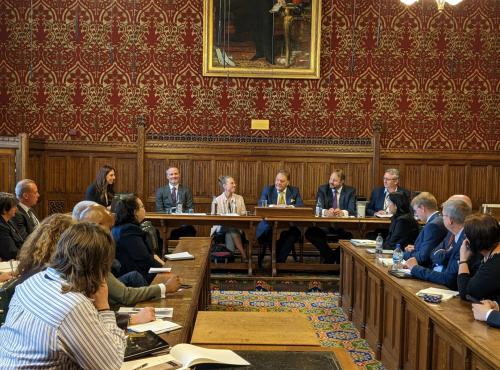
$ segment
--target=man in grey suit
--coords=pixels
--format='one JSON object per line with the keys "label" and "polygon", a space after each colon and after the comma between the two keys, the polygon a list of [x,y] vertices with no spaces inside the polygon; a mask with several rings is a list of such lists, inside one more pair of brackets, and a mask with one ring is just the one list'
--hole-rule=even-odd
{"label": "man in grey suit", "polygon": [[[186,211],[193,208],[193,202],[192,193],[190,189],[180,184],[181,175],[179,169],[172,166],[167,169],[166,174],[168,181],[167,185],[158,189],[156,193],[156,212],[168,212],[179,205],[182,205],[182,209]],[[196,236],[196,229],[191,225],[183,225],[179,228],[172,230],[170,237],[171,240],[177,240],[181,237],[186,236]]]}
{"label": "man in grey suit", "polygon": [[24,241],[30,233],[38,226],[39,222],[38,218],[32,209],[37,203],[40,195],[36,184],[33,180],[27,179],[23,179],[16,184],[15,191],[16,197],[18,200],[18,204],[17,211],[13,219],[13,222]]}

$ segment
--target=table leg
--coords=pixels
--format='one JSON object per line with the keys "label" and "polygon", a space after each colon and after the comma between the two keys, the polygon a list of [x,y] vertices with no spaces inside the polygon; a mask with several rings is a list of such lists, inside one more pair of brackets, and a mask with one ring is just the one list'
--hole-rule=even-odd
{"label": "table leg", "polygon": [[273,277],[277,275],[276,253],[276,248],[278,233],[278,223],[276,220],[274,223],[272,238],[271,249],[271,257],[272,275]]}

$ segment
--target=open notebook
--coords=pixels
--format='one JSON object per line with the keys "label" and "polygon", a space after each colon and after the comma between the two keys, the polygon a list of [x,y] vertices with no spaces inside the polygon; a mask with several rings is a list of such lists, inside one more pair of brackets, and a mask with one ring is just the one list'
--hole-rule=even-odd
{"label": "open notebook", "polygon": [[[153,357],[149,357],[139,360],[132,361],[123,363],[121,370],[148,369],[185,369],[198,364],[211,364],[244,365],[249,365],[251,364],[231,350],[215,349],[208,349],[188,344],[182,343],[172,347],[169,355]],[[175,363],[179,364],[176,367]]]}

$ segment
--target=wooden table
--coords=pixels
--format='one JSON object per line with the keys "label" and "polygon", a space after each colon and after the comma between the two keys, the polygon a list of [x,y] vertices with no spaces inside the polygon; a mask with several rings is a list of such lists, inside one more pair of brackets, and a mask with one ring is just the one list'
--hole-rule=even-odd
{"label": "wooden table", "polygon": [[[210,282],[209,251],[211,243],[211,238],[182,238],[174,252],[182,252],[187,251],[194,255],[195,260],[169,261],[165,262],[165,267],[172,267],[171,273],[179,275],[183,284],[190,284],[192,288],[182,290],[174,293],[170,293],[163,299],[148,301],[137,304],[138,307],[152,306],[153,307],[174,307],[172,322],[182,325],[181,329],[159,335],[164,339],[172,346],[178,343],[189,343],[198,310],[206,310],[210,302]],[[161,280],[158,275],[152,283],[155,284]]]}
{"label": "wooden table", "polygon": [[318,339],[305,314],[293,312],[235,312],[199,311],[191,341],[192,344],[210,348],[223,348],[238,351],[277,351],[300,352],[333,352],[342,369],[356,369],[356,367],[345,349],[321,347]]}
{"label": "wooden table", "polygon": [[272,276],[277,276],[278,269],[299,270],[309,270],[313,268],[324,271],[329,270],[334,271],[339,269],[339,265],[327,264],[312,264],[296,263],[292,264],[286,263],[276,263],[276,243],[281,231],[289,228],[291,224],[303,228],[312,226],[327,227],[333,224],[334,227],[339,227],[352,229],[357,237],[364,237],[369,227],[378,227],[383,226],[387,227],[390,223],[390,219],[373,217],[363,218],[343,217],[313,217],[315,216],[305,217],[281,216],[279,217],[266,217],[266,221],[272,224],[273,228],[273,232],[271,248],[271,258]]}
{"label": "wooden table", "polygon": [[500,368],[500,331],[473,319],[470,303],[455,298],[437,305],[428,304],[415,295],[419,290],[429,287],[446,288],[432,283],[411,279],[398,279],[387,273],[388,268],[376,261],[374,255],[367,253],[365,248],[356,248],[348,241],[341,241],[341,306],[366,340],[387,369],[441,369],[460,370],[476,369],[491,370]]}
{"label": "wooden table", "polygon": [[252,255],[252,246],[256,243],[255,236],[256,225],[263,219],[261,217],[253,216],[237,216],[215,215],[172,214],[153,212],[147,212],[146,219],[159,221],[160,225],[160,230],[164,243],[164,251],[166,247],[169,229],[175,228],[185,224],[196,225],[219,225],[235,227],[244,230],[249,242],[247,253],[248,262],[245,264],[232,264],[234,268],[242,268],[247,269],[249,277],[253,274]]}

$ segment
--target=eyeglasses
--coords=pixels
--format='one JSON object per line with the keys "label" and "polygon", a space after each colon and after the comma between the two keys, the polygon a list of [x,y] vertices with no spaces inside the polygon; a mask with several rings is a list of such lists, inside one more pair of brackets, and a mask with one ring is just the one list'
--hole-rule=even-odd
{"label": "eyeglasses", "polygon": [[384,177],[383,180],[386,181],[394,181],[398,179],[396,178],[390,178]]}

